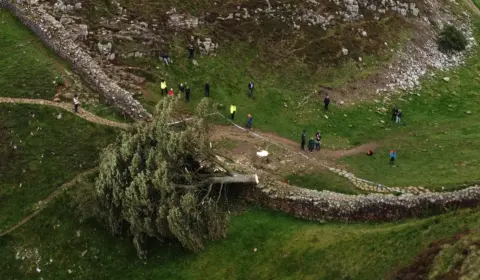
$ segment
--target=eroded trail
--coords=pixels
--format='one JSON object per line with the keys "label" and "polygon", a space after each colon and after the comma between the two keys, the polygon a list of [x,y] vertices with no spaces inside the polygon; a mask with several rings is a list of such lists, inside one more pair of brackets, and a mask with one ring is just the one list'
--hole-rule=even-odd
{"label": "eroded trail", "polygon": [[18,223],[7,230],[1,233],[0,234],[0,238],[12,232],[26,223],[30,220],[35,217],[56,197],[64,191],[69,188],[73,186],[77,183],[79,179],[92,174],[96,172],[99,169],[95,168],[86,171],[77,175],[70,181],[62,185],[53,192],[47,197],[45,199],[41,200],[36,203],[37,207],[35,211],[18,222]]}
{"label": "eroded trail", "polygon": [[[374,150],[379,146],[376,142],[364,144],[347,150],[333,150],[323,149],[319,152],[310,153],[304,152],[308,157],[323,160],[334,160],[349,156],[366,153],[369,149]],[[212,133],[211,131],[212,140],[228,139],[245,142],[259,142],[258,138],[253,137],[246,132],[232,126],[223,126],[217,125],[212,127]],[[259,132],[262,136],[291,150],[300,152],[300,143],[296,142],[273,133],[263,132]]]}
{"label": "eroded trail", "polygon": [[[73,105],[66,103],[61,103],[48,100],[38,99],[18,98],[0,97],[0,103],[17,104],[34,104],[39,105],[50,106],[60,108],[69,112],[73,114]],[[129,124],[117,122],[102,118],[91,113],[85,110],[80,107],[79,111],[76,115],[79,117],[84,119],[90,122],[108,126],[113,127],[117,127],[123,129],[127,129],[132,126]]]}

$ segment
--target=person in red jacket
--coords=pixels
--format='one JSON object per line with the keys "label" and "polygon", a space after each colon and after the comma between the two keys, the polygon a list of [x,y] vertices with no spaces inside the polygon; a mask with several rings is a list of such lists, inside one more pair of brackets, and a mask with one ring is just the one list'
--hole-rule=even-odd
{"label": "person in red jacket", "polygon": [[172,87],[168,93],[169,96],[173,96],[174,94],[173,88]]}

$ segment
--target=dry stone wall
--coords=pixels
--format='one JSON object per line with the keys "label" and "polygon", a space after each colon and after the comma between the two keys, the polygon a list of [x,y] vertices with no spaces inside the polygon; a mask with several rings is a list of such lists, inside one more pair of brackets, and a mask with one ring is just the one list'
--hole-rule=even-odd
{"label": "dry stone wall", "polygon": [[389,221],[421,217],[436,214],[444,213],[453,209],[472,207],[478,205],[480,201],[480,187],[476,185],[459,191],[439,193],[426,193],[418,195],[405,194],[400,196],[380,194],[358,195],[348,195],[325,191],[316,191],[295,187],[276,181],[273,188],[263,184],[243,191],[242,197],[246,197],[250,201],[260,204],[264,207],[282,211],[300,218],[322,221],[329,220],[356,221]]}
{"label": "dry stone wall", "polygon": [[16,2],[9,0],[0,0],[0,8],[6,8],[34,32],[44,43],[61,57],[71,63],[74,69],[86,82],[100,93],[105,99],[109,103],[115,106],[131,118],[137,120],[145,120],[151,117],[139,102],[133,98],[131,93],[122,88],[106,75],[102,68],[92,59],[90,55],[86,52],[74,42],[65,29],[57,20],[46,12],[41,5],[37,5],[37,1],[27,1],[17,0]]}

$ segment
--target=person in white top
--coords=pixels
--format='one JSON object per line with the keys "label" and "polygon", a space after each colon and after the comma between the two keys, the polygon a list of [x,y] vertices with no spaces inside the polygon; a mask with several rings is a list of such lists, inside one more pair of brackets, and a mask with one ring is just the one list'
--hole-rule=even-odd
{"label": "person in white top", "polygon": [[74,104],[74,112],[77,113],[78,113],[78,107],[80,103],[79,102],[78,96],[76,95],[75,95],[73,100]]}

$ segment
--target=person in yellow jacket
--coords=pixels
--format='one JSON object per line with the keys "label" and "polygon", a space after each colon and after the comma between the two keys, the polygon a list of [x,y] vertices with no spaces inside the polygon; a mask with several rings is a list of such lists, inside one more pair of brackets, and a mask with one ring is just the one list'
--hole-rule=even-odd
{"label": "person in yellow jacket", "polygon": [[231,119],[234,120],[234,117],[236,112],[236,108],[235,104],[232,104],[230,107]]}
{"label": "person in yellow jacket", "polygon": [[163,95],[165,94],[166,96],[167,92],[167,85],[165,81],[165,80],[162,79],[161,83],[160,87],[161,85],[161,94]]}

